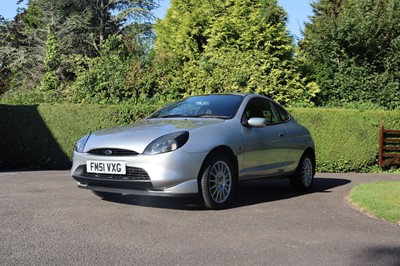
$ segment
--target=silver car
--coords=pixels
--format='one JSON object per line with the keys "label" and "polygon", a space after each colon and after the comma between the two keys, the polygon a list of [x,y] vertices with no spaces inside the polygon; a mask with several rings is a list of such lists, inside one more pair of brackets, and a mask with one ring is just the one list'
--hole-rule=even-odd
{"label": "silver car", "polygon": [[294,188],[302,190],[310,189],[313,183],[315,171],[315,149],[313,140],[308,130],[297,122],[284,108],[269,98],[253,94],[213,94],[209,95],[194,96],[178,101],[159,110],[140,122],[125,127],[96,131],[84,136],[76,143],[71,174],[78,183],[78,187],[91,190],[100,197],[109,198],[125,194],[162,196],[199,195],[206,209],[219,209],[228,207],[238,186],[238,182],[251,181],[268,178],[287,177]]}

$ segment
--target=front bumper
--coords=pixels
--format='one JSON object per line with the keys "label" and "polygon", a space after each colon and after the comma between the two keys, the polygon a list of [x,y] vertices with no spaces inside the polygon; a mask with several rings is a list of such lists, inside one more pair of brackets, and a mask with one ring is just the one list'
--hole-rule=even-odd
{"label": "front bumper", "polygon": [[[110,156],[102,156],[85,153],[74,152],[73,165],[71,171],[71,175],[78,183],[78,187],[91,190],[123,194],[165,196],[182,196],[198,194],[198,175],[202,164],[207,154],[205,153],[188,153],[181,149],[176,151],[162,154],[152,155],[142,155],[118,157]],[[129,174],[125,175],[118,175],[96,174],[86,172],[86,160],[99,161],[124,161],[129,169]]]}

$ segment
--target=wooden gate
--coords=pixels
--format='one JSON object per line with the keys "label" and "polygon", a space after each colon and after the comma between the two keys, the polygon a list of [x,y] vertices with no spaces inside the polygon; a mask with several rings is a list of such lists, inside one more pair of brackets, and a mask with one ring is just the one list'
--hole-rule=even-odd
{"label": "wooden gate", "polygon": [[400,130],[388,130],[381,126],[380,129],[380,134],[379,157],[379,167],[396,165],[400,165]]}

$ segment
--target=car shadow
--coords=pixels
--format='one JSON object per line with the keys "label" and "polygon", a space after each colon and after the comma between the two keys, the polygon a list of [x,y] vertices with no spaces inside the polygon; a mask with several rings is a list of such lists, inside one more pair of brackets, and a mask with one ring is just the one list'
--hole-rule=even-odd
{"label": "car shadow", "polygon": [[289,180],[285,179],[266,180],[261,182],[245,183],[241,184],[237,193],[235,201],[233,203],[232,208],[234,208],[252,205],[268,202],[283,200],[293,198],[307,194],[314,193],[330,193],[333,188],[345,185],[351,182],[349,179],[327,178],[320,178],[316,177],[311,190],[306,192],[293,190],[290,185]]}
{"label": "car shadow", "polygon": [[184,210],[201,210],[205,208],[201,206],[197,197],[167,197],[145,196],[128,195],[125,195],[112,198],[104,198],[101,200],[112,202],[124,204],[131,205],[146,207],[167,209]]}
{"label": "car shadow", "polygon": [[[345,185],[351,182],[349,179],[329,178],[323,178],[315,177],[312,189],[306,192],[300,192],[292,190],[288,180],[284,179],[268,180],[260,182],[248,182],[240,184],[236,195],[229,210],[230,209],[254,205],[262,203],[270,202],[288,199],[311,193],[330,193],[333,188]],[[200,203],[198,198],[192,197],[165,197],[135,196],[127,195],[111,199],[102,199],[104,200],[124,204],[148,207],[157,208],[163,208],[181,210],[204,210],[204,207]]]}
{"label": "car shadow", "polygon": [[354,257],[354,265],[379,265],[396,266],[400,265],[400,247],[398,246],[373,245],[365,248],[360,251],[358,255]]}

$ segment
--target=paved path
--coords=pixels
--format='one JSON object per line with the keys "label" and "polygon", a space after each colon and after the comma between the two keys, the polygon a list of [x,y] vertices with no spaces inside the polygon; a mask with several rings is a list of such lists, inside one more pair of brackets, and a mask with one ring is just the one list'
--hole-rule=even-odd
{"label": "paved path", "polygon": [[242,186],[233,208],[220,211],[202,211],[189,199],[147,198],[125,197],[119,202],[104,201],[85,190],[79,189],[67,171],[43,171],[39,172],[22,172],[0,173],[0,265],[364,265],[383,265],[400,266],[400,226],[371,218],[351,208],[346,199],[351,188],[356,184],[381,180],[400,180],[400,175],[338,174],[317,174],[315,186],[311,194],[292,193],[286,180],[269,181],[264,184]]}

